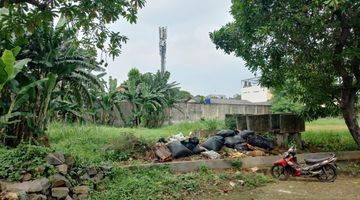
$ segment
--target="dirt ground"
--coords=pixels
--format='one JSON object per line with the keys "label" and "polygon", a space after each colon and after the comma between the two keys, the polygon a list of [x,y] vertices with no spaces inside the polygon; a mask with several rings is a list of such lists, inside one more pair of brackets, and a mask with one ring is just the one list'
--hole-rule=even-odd
{"label": "dirt ground", "polygon": [[287,200],[302,200],[306,199],[317,200],[360,200],[360,178],[354,178],[342,176],[332,183],[323,183],[316,180],[318,179],[313,179],[293,178],[287,181],[282,181],[248,191],[238,192],[233,192],[226,195],[213,199],[244,200],[280,200],[278,199]]}

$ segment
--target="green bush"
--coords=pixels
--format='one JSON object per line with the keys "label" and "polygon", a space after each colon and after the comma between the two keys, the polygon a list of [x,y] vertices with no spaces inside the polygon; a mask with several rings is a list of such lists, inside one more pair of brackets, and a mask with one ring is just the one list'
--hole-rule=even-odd
{"label": "green bush", "polygon": [[225,119],[225,128],[233,130],[237,129],[236,121],[236,117],[231,115],[227,115]]}
{"label": "green bush", "polygon": [[41,165],[47,168],[45,170],[50,172],[51,165],[44,165],[46,155],[51,151],[48,148],[40,146],[29,145],[25,144],[21,144],[16,148],[12,149],[0,148],[0,179],[4,179],[14,181],[19,181],[21,178],[22,172],[32,172],[36,177],[41,175],[37,172],[37,168]]}
{"label": "green bush", "polygon": [[348,131],[341,131],[337,132],[329,131],[307,131],[302,134],[302,139],[305,143],[305,147],[311,151],[317,152],[320,151],[326,152],[329,151],[348,151],[359,150],[360,148],[355,142]]}
{"label": "green bush", "polygon": [[145,153],[151,149],[151,145],[148,144],[144,139],[140,139],[137,137],[132,133],[126,132],[127,133],[122,133],[119,137],[113,140],[106,148],[105,158],[108,160],[117,161],[126,161],[130,159],[131,158],[136,158],[141,157],[146,154]]}
{"label": "green bush", "polygon": [[220,129],[224,128],[224,126],[223,122],[215,119],[209,119],[201,121],[205,130],[211,131]]}

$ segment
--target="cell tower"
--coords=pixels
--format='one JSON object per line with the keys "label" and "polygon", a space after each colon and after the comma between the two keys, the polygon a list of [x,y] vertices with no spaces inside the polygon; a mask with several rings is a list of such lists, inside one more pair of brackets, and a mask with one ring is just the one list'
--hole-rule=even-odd
{"label": "cell tower", "polygon": [[161,59],[161,73],[164,74],[166,70],[166,66],[165,68],[166,62],[166,47],[167,31],[167,27],[159,27],[159,47]]}

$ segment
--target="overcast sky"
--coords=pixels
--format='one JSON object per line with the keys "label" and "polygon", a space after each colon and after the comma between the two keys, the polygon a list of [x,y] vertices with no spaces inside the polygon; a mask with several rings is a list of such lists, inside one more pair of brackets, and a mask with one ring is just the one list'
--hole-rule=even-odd
{"label": "overcast sky", "polygon": [[221,50],[216,50],[215,46],[211,41],[209,37],[209,33],[219,28],[232,20],[230,13],[231,0],[147,0],[146,7],[139,11],[137,24],[130,25],[123,20],[111,25],[111,29],[126,35],[129,39],[128,43],[123,46],[122,50],[122,54],[113,61],[109,59],[109,65],[107,71],[110,76],[117,78],[119,83],[126,79],[127,72],[134,67],[138,68],[142,72],[156,72],[160,67],[158,28],[160,26],[167,26],[168,30],[167,51],[167,70],[171,72],[172,80],[178,82],[182,88],[190,92],[195,95],[198,94],[204,95],[211,94],[223,94],[230,96],[240,92],[240,80],[254,76],[245,68],[243,60],[232,55],[227,55]]}

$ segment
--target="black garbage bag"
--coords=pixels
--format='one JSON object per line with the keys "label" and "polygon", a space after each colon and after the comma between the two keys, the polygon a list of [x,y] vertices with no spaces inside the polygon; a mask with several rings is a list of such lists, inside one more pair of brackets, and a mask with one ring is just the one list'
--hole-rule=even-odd
{"label": "black garbage bag", "polygon": [[208,150],[212,150],[217,151],[221,150],[222,146],[223,148],[224,142],[224,138],[221,136],[215,135],[217,136],[213,136],[207,139],[201,146],[205,147]]}
{"label": "black garbage bag", "polygon": [[189,138],[188,141],[181,141],[181,145],[182,144],[187,148],[192,151],[199,143],[199,139],[196,137],[191,137],[193,138]]}
{"label": "black garbage bag", "polygon": [[226,137],[225,140],[224,145],[230,148],[234,148],[235,145],[239,143],[244,143],[247,141],[240,135],[236,135],[232,137]]}
{"label": "black garbage bag", "polygon": [[236,132],[233,130],[223,130],[219,131],[216,135],[221,136],[225,138],[225,137],[229,137],[234,136]]}
{"label": "black garbage bag", "polygon": [[247,130],[243,130],[245,131],[241,131],[239,134],[243,139],[247,140],[248,138],[249,137],[255,135],[255,132],[253,131]]}
{"label": "black garbage bag", "polygon": [[238,150],[239,151],[248,151],[249,150],[247,146],[247,143],[239,143],[235,145],[234,144],[234,149]]}
{"label": "black garbage bag", "polygon": [[199,153],[203,152],[207,150],[206,148],[199,145],[198,145],[193,149],[192,150],[193,154],[201,154]]}
{"label": "black garbage bag", "polygon": [[255,135],[257,134],[253,135],[249,135],[251,136],[247,137],[247,141],[250,145],[259,147],[267,150],[271,150],[274,149],[274,142],[272,140],[259,135]]}
{"label": "black garbage bag", "polygon": [[179,141],[175,141],[168,144],[167,145],[171,153],[173,158],[177,158],[184,157],[192,155],[192,151],[187,148]]}

